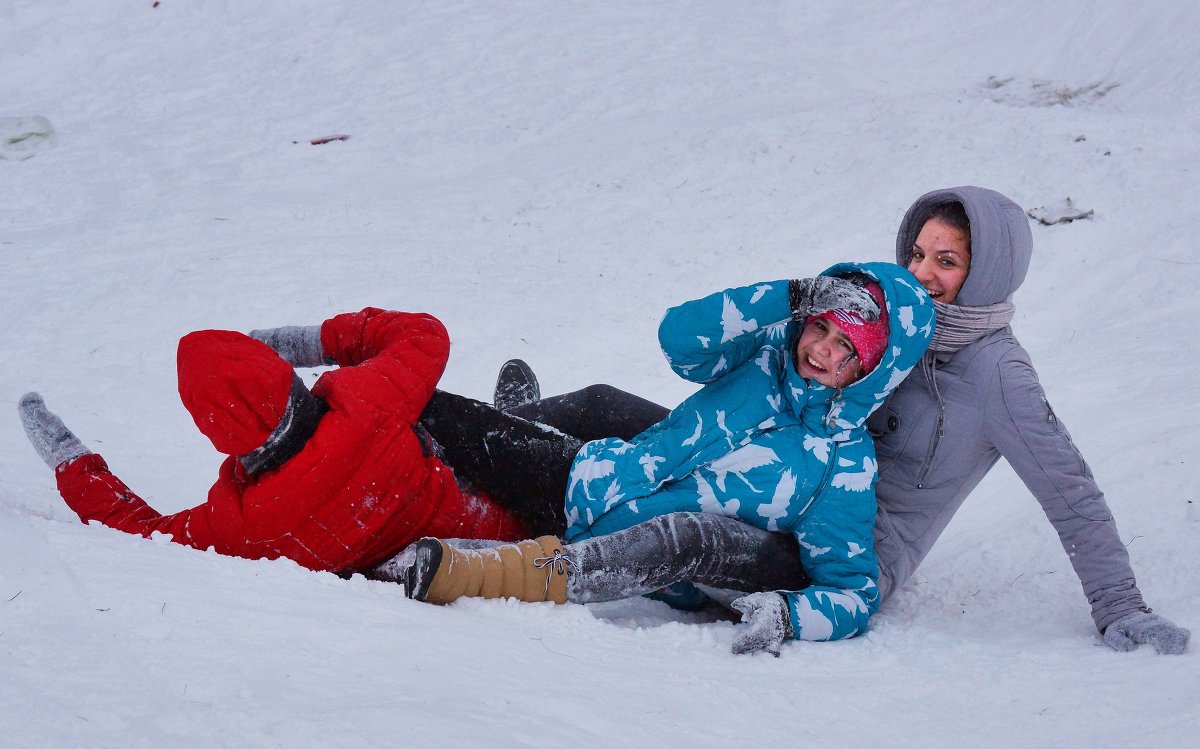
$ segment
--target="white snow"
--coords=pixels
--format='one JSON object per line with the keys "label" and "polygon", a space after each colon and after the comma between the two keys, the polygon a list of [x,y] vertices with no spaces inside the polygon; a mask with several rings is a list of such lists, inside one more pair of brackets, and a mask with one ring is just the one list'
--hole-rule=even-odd
{"label": "white snow", "polygon": [[910,202],[927,189],[969,183],[998,189],[1029,209],[1071,199],[1095,214],[1068,224],[1034,227],[1036,253],[1012,324],[1034,359],[1051,399],[1106,491],[1148,602],[1157,612],[1200,631],[1200,525],[1195,484],[1200,341],[1196,332],[1196,195],[1200,190],[1200,5],[1190,3],[897,0],[860,2],[368,2],[0,1],[1,118],[53,126],[0,161],[0,350],[5,358],[0,426],[0,736],[5,747],[538,745],[1188,747],[1200,728],[1200,670],[1196,655],[1118,654],[1097,643],[1081,588],[1039,506],[1004,465],[975,492],[911,583],[884,606],[867,635],[842,643],[789,643],[780,658],[732,656],[733,627],[642,600],[582,607],[467,601],[443,609],[409,602],[397,586],[307,572],[292,563],[237,560],[82,525],[62,502],[16,420],[16,400],[32,389],[155,508],[170,512],[201,502],[220,462],[175,395],[175,341],[188,330],[310,324],[367,304],[437,313],[455,340],[444,388],[487,399],[499,364],[516,355],[532,363],[547,394],[605,381],[673,406],[696,387],[672,375],[657,348],[656,325],[666,306],[729,286],[812,273],[841,260],[891,260],[895,229]]}

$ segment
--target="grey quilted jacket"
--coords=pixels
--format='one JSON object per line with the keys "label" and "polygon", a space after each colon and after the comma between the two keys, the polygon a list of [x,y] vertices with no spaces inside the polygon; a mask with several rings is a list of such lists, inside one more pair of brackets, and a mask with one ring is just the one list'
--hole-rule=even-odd
{"label": "grey quilted jacket", "polygon": [[[881,568],[880,588],[884,601],[911,576],[964,500],[1001,457],[1006,459],[1041,505],[1058,534],[1091,605],[1094,622],[1101,631],[1116,619],[1145,607],[1111,512],[1088,466],[1049,405],[1029,356],[1008,327],[985,336],[952,355],[930,353],[867,423],[875,440],[879,463],[876,550]],[[962,202],[970,219],[972,247],[971,271],[954,303],[975,307],[1009,300],[1025,278],[1033,247],[1027,218],[1019,206],[998,193],[977,187],[961,187],[929,193],[918,200],[905,216],[897,238],[897,262],[906,265],[923,216],[930,205],[950,198]]]}

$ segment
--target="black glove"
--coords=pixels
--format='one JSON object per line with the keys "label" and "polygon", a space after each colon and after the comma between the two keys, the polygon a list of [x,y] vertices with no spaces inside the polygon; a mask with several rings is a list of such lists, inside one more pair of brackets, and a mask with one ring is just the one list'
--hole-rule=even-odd
{"label": "black glove", "polygon": [[249,331],[249,336],[268,345],[290,364],[296,367],[313,367],[334,364],[333,360],[325,355],[321,341],[321,325],[311,326],[289,326]]}
{"label": "black glove", "polygon": [[789,300],[794,318],[799,320],[808,316],[835,309],[842,309],[854,312],[867,321],[877,321],[880,316],[880,307],[860,283],[850,279],[824,276],[803,279],[792,279],[789,283]]}
{"label": "black glove", "polygon": [[730,605],[741,613],[745,626],[744,631],[734,641],[732,651],[736,654],[752,653],[765,650],[778,658],[783,641],[794,637],[787,600],[780,593],[770,592],[758,592],[735,599]]}
{"label": "black glove", "polygon": [[18,410],[27,436],[37,453],[48,466],[53,469],[63,463],[91,453],[62,421],[59,417],[48,410],[40,394],[31,391],[20,399]]}

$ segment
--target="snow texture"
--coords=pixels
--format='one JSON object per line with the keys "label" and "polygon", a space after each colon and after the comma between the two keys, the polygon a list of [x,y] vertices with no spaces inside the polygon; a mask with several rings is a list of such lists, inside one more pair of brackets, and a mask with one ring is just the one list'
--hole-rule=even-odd
{"label": "snow texture", "polygon": [[55,131],[49,120],[41,116],[30,116],[28,117],[0,117],[0,160],[26,160],[53,146],[55,137]]}
{"label": "snow texture", "polygon": [[[1029,209],[1071,195],[1093,220],[1034,228],[1035,252],[1013,323],[1061,417],[1105,490],[1149,605],[1178,624],[1200,628],[1200,518],[1196,460],[1200,340],[1194,323],[1200,67],[1198,3],[865,0],[851,13],[830,3],[514,2],[507,3],[147,2],[0,2],[5,117],[43,116],[55,126],[55,147],[0,160],[0,313],[7,419],[0,421],[0,716],[5,746],[550,746],[796,744],[798,713],[809,745],[1191,747],[1200,731],[1198,654],[1116,653],[1099,642],[1067,558],[1033,498],[1002,463],[975,490],[911,582],[880,608],[867,635],[840,643],[785,643],[780,659],[731,655],[739,625],[645,600],[562,606],[466,601],[442,608],[407,601],[398,585],[305,571],[295,564],[226,558],[82,524],[62,502],[13,411],[22,393],[37,389],[125,481],[165,512],[196,504],[221,461],[177,400],[174,357],[177,338],[193,329],[309,324],[369,305],[436,313],[455,341],[442,388],[488,400],[499,364],[516,355],[531,363],[548,394],[606,381],[671,406],[695,390],[664,366],[654,332],[666,306],[733,284],[809,275],[841,260],[892,260],[896,227],[911,201],[929,189],[968,183],[995,188]],[[1104,83],[1064,105],[1041,103],[1028,80],[1073,92]],[[331,132],[351,139],[310,146]]]}

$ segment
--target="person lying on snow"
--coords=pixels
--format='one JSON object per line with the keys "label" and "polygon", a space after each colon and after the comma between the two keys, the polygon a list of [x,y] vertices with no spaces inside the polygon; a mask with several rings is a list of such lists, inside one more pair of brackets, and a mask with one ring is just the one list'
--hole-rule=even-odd
{"label": "person lying on snow", "polygon": [[[769,581],[740,579],[741,571],[763,567],[737,553],[739,528],[788,532],[800,544],[799,569],[807,584],[745,595],[731,602],[749,624],[733,645],[735,653],[767,650],[777,655],[784,639],[835,640],[863,633],[879,602],[878,566],[873,547],[876,465],[874,445],[864,426],[867,419],[921,359],[934,331],[933,303],[911,272],[889,262],[836,265],[816,279],[763,283],[724,291],[669,309],[660,327],[660,342],[675,373],[705,386],[653,426],[630,439],[610,438],[584,443],[574,458],[566,485],[566,546],[553,535],[487,549],[467,549],[430,537],[419,542],[405,584],[410,598],[443,604],[464,596],[515,597],[525,601],[592,602],[641,595],[684,580],[733,590],[773,590]],[[777,580],[795,580],[797,570],[781,564]],[[704,522],[734,516],[745,524]]]}
{"label": "person lying on snow", "polygon": [[[422,536],[431,534],[500,540],[523,538],[530,526],[484,494],[457,481],[416,423],[444,369],[450,342],[442,324],[432,316],[366,308],[362,312],[338,315],[318,326],[281,328],[243,333],[205,329],[182,337],[178,349],[178,392],[196,424],[226,458],[204,504],[163,517],[112,474],[103,458],[87,449],[35,392],[22,397],[18,411],[37,454],[54,470],[60,494],[81,519],[147,537],[157,531],[193,548],[253,559],[286,557],[309,569],[342,573],[367,572]],[[322,374],[309,392],[291,367],[331,364],[341,367]]]}

